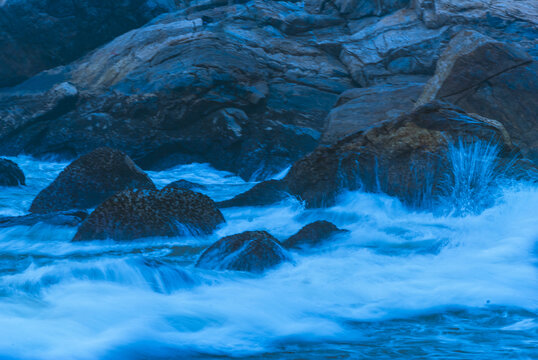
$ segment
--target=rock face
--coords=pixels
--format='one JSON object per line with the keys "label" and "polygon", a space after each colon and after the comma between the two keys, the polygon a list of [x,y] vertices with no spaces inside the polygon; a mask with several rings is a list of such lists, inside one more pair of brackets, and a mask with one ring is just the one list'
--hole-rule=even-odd
{"label": "rock face", "polygon": [[434,99],[442,99],[458,105],[468,112],[477,114],[500,121],[506,128],[515,144],[520,148],[524,155],[536,161],[538,160],[538,128],[536,124],[536,114],[538,114],[538,63],[534,62],[531,56],[519,47],[499,42],[474,31],[466,30],[454,37],[438,62],[436,73],[428,83],[417,104],[423,104]]}
{"label": "rock face", "polygon": [[173,0],[126,0],[113,2],[106,0],[56,0],[52,1],[34,0],[17,1],[16,0],[0,1],[0,87],[13,85],[26,79],[43,70],[73,61],[85,53],[127,31],[142,25],[160,13],[176,8]]}
{"label": "rock face", "polygon": [[268,233],[264,231],[248,231],[243,233],[225,237],[215,243],[203,252],[196,265],[198,267],[217,270],[228,270],[245,271],[259,273],[276,266],[290,259],[286,251],[276,239]]}
{"label": "rock face", "polygon": [[[0,153],[17,154],[23,151],[33,155],[60,154],[78,156],[101,146],[109,146],[124,151],[144,168],[159,169],[192,161],[209,162],[217,168],[236,172],[247,180],[255,175],[262,178],[279,171],[316,147],[324,126],[324,120],[341,92],[354,87],[345,66],[317,44],[318,40],[345,31],[341,19],[330,19],[325,15],[306,15],[298,4],[259,0],[244,4],[216,6],[201,10],[194,7],[161,17],[148,25],[123,35],[67,67],[43,73],[17,88],[18,96],[0,96],[0,112],[8,110],[11,124],[18,124],[0,132]],[[24,104],[57,84],[66,82],[78,89],[78,100],[73,109],[38,122],[27,120],[36,116]],[[14,113],[13,108],[23,109]]]}
{"label": "rock face", "polygon": [[0,158],[0,186],[14,186],[25,185],[25,176],[22,170],[19,168],[17,164],[11,161],[6,159]]}
{"label": "rock face", "polygon": [[501,157],[511,158],[513,149],[509,136],[503,126],[497,121],[467,114],[458,108],[446,103],[429,103],[411,113],[351,135],[330,147],[321,147],[295,164],[284,180],[291,193],[303,199],[307,205],[316,207],[331,205],[338,193],[344,189],[362,189],[366,191],[382,191],[392,196],[396,196],[409,205],[419,206],[426,201],[441,195],[445,189],[442,184],[450,183],[452,168],[449,157],[451,145],[456,146],[460,143],[469,144],[481,141],[485,144],[499,144]]}
{"label": "rock face", "polygon": [[282,245],[286,248],[295,248],[310,247],[318,245],[334,236],[348,232],[349,231],[340,229],[333,224],[327,221],[316,221],[305,226],[298,232],[283,242]]}
{"label": "rock face", "polygon": [[107,148],[100,148],[76,160],[63,170],[53,183],[39,193],[32,203],[30,212],[42,214],[73,209],[88,209],[96,206],[109,197],[126,189],[155,189],[154,184],[144,172],[126,155],[120,151]]}
{"label": "rock face", "polygon": [[381,16],[408,6],[411,0],[331,0],[327,1],[321,0],[305,0],[305,8],[309,11],[315,13],[332,13],[336,12],[347,19],[358,19],[369,16]]}
{"label": "rock face", "polygon": [[380,85],[364,88],[358,88],[346,91],[340,97],[336,106],[330,112],[327,119],[327,126],[323,134],[322,141],[323,144],[331,144],[344,137],[355,132],[366,129],[382,121],[389,120],[397,117],[412,110],[424,87],[424,83],[419,81],[415,82],[399,82]]}
{"label": "rock face", "polygon": [[147,237],[161,236],[174,237],[172,236],[209,234],[215,230],[218,225],[224,222],[224,218],[211,199],[205,195],[187,190],[169,189],[157,190],[128,190],[113,196],[98,206],[82,224],[72,241],[80,241],[109,239],[124,241]]}

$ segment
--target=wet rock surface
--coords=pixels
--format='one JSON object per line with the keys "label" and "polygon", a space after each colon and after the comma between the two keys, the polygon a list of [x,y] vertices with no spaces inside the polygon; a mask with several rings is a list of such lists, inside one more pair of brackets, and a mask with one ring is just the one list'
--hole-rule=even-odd
{"label": "wet rock surface", "polygon": [[499,153],[494,156],[501,166],[513,158],[514,147],[506,130],[498,121],[468,114],[458,108],[446,103],[434,102],[421,107],[410,113],[393,120],[387,121],[349,136],[329,147],[322,147],[295,163],[284,181],[290,193],[304,200],[309,207],[329,206],[333,204],[336,196],[345,189],[378,192],[380,191],[399,198],[405,203],[415,206],[442,195],[445,189],[443,185],[450,184],[454,164],[450,160],[450,150],[460,144],[483,144],[487,149],[489,144],[499,144]]}
{"label": "wet rock surface", "polygon": [[219,202],[218,205],[221,208],[241,206],[260,206],[272,204],[288,198],[290,196],[287,192],[287,188],[282,181],[274,180],[269,180],[257,184],[252,188],[245,192],[238,195],[231,199]]}
{"label": "wet rock surface", "polygon": [[74,237],[72,241],[99,240],[110,239],[120,241],[125,241],[149,237],[166,237],[210,234],[225,220],[213,201],[205,195],[188,190],[170,189],[158,190],[128,190],[113,196],[98,206],[82,224]]}
{"label": "wet rock surface", "polygon": [[197,262],[196,266],[202,268],[216,270],[232,270],[259,273],[276,266],[290,259],[289,255],[276,238],[264,231],[248,231],[243,233],[224,237],[212,245],[204,251]]}
{"label": "wet rock surface", "polygon": [[37,195],[30,208],[30,212],[43,214],[74,209],[88,209],[96,206],[109,197],[124,190],[131,189],[155,189],[155,186],[151,180],[127,155],[120,151],[108,148],[99,148],[81,157],[66,167],[52,183]]}
{"label": "wet rock surface", "polygon": [[25,176],[23,172],[16,163],[10,160],[6,159],[0,158],[0,186],[14,186],[25,185]]}
{"label": "wet rock surface", "polygon": [[305,247],[312,247],[319,245],[335,236],[347,233],[349,231],[340,229],[332,223],[327,221],[321,220],[309,224],[305,226],[298,232],[282,242],[283,246],[288,249],[292,248],[297,249]]}

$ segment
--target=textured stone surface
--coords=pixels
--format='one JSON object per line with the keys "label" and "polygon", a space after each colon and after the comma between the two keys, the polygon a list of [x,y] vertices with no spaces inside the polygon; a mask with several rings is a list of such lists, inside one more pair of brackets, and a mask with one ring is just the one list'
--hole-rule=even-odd
{"label": "textured stone surface", "polygon": [[440,99],[454,103],[468,112],[477,114],[500,121],[504,125],[513,141],[526,156],[536,161],[538,160],[538,130],[536,114],[538,114],[538,63],[534,61],[531,56],[519,47],[497,41],[474,31],[467,30],[461,32],[453,38],[438,63],[436,72],[427,85],[417,104],[423,104],[434,99]]}
{"label": "textured stone surface", "polygon": [[160,191],[152,190],[128,190],[120,193],[108,199],[96,208],[78,229],[73,241],[77,241],[111,239],[121,241],[133,240],[140,238],[159,236],[171,237],[176,236],[209,234],[215,230],[217,226],[224,222],[224,218],[211,199],[205,195],[187,190],[171,189],[164,189]]}
{"label": "textured stone surface", "polygon": [[224,237],[205,250],[200,257],[196,265],[198,267],[216,270],[228,270],[245,271],[259,273],[276,266],[291,259],[286,251],[274,237],[265,231],[248,231],[243,233]]}
{"label": "textured stone surface", "polygon": [[50,185],[39,193],[30,207],[30,211],[34,213],[48,213],[73,209],[88,209],[96,206],[109,197],[121,191],[129,189],[155,189],[155,186],[148,176],[126,155],[120,151],[108,148],[99,148],[90,153],[83,156],[66,167]]}

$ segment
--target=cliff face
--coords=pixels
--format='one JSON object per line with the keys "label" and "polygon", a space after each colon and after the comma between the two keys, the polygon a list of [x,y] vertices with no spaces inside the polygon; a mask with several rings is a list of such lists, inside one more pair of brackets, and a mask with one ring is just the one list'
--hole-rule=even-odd
{"label": "cliff face", "polygon": [[[314,150],[322,140],[326,146],[350,134],[411,111],[420,97],[425,84],[436,72],[438,60],[452,38],[464,30],[473,30],[488,36],[494,43],[509,43],[525,55],[525,85],[517,74],[492,85],[494,89],[502,89],[503,96],[483,96],[469,105],[465,99],[442,99],[457,103],[468,111],[503,122],[515,140],[531,120],[520,121],[521,112],[495,111],[505,99],[524,97],[525,113],[536,112],[536,73],[534,63],[538,50],[537,5],[531,1],[473,1],[471,6],[468,1],[330,1],[308,0],[304,2],[266,1],[121,1],[111,8],[94,1],[74,1],[62,8],[61,2],[34,1],[22,2],[12,0],[0,8],[1,32],[0,73],[5,85],[24,79],[40,70],[49,69],[12,88],[0,91],[0,153],[12,155],[24,153],[40,156],[55,154],[72,159],[104,145],[124,151],[144,168],[163,168],[186,162],[208,162],[218,168],[234,171],[243,177],[260,179],[278,171]],[[41,16],[37,20],[28,15],[18,25],[8,21],[18,10]],[[164,14],[141,26],[154,15],[172,9],[178,10]],[[18,29],[26,21],[33,22],[23,33]],[[481,64],[488,55],[482,54],[472,62]],[[516,82],[521,90],[517,95],[510,90]],[[517,143],[524,147],[534,146],[525,140]],[[482,99],[495,103],[485,107]],[[44,38],[31,35],[30,29]]]}

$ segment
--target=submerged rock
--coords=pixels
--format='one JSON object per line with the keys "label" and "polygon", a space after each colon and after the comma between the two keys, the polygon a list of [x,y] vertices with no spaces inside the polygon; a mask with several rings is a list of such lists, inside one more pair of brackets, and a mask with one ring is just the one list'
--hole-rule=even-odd
{"label": "submerged rock", "polygon": [[298,232],[287,239],[281,244],[286,248],[295,248],[310,247],[318,245],[335,236],[341,234],[346,233],[349,231],[340,229],[335,225],[327,221],[316,221],[305,226]]}
{"label": "submerged rock", "polygon": [[195,190],[205,190],[207,187],[205,185],[192,182],[187,180],[182,179],[173,182],[167,185],[166,185],[165,189],[170,188],[178,189]]}
{"label": "submerged rock", "polygon": [[121,241],[147,237],[164,236],[171,237],[176,236],[210,234],[225,220],[213,201],[205,195],[188,190],[183,190],[168,188],[160,191],[152,190],[127,190],[111,197],[98,206],[82,224],[72,241],[98,240],[109,239]]}
{"label": "submerged rock", "polygon": [[155,189],[155,186],[149,177],[126,155],[120,151],[108,148],[99,148],[81,157],[67,166],[49,186],[40,192],[34,200],[30,208],[30,212],[41,214],[74,209],[88,209],[96,206],[109,197],[121,191],[128,189]]}
{"label": "submerged rock", "polygon": [[439,60],[435,74],[428,83],[416,105],[421,105],[434,99],[440,99],[456,104],[466,111],[497,120],[503,124],[515,145],[529,158],[538,161],[538,128],[537,124],[538,104],[538,63],[520,47],[500,42],[472,30],[464,30],[453,38]]}
{"label": "submerged rock", "polygon": [[0,186],[14,186],[25,185],[25,176],[23,172],[16,163],[10,160],[6,159],[0,158]]}
{"label": "submerged rock", "polygon": [[283,182],[276,180],[268,180],[257,184],[252,188],[247,191],[236,196],[231,199],[223,201],[217,203],[220,208],[246,206],[262,206],[272,204],[288,198],[290,196],[287,192],[287,188]]}
{"label": "submerged rock", "polygon": [[84,211],[67,211],[63,212],[59,212],[47,214],[31,214],[22,216],[10,217],[0,217],[0,227],[25,226],[31,226],[42,223],[59,226],[78,226],[88,215],[88,213]]}
{"label": "submerged rock", "polygon": [[276,238],[264,231],[248,231],[243,233],[225,237],[216,242],[203,252],[196,265],[198,267],[217,270],[229,270],[244,271],[260,273],[270,268],[272,268],[290,259],[289,255]]}

